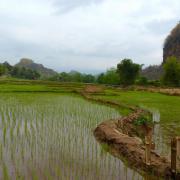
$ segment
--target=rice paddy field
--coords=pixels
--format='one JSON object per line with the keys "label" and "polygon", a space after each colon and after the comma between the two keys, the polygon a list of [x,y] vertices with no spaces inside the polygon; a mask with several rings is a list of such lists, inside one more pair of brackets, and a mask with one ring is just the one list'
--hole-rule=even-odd
{"label": "rice paddy field", "polygon": [[106,152],[100,144],[98,144],[93,136],[93,129],[103,120],[119,117],[120,115],[117,111],[110,107],[95,104],[87,101],[77,96],[73,95],[46,93],[0,93],[0,175],[0,179],[78,179],[76,180],[85,179],[144,179],[141,175],[130,169],[119,159],[114,157]]}
{"label": "rice paddy field", "polygon": [[[75,92],[81,90],[86,86],[83,84],[78,84],[66,83],[62,84],[53,82],[33,81],[22,81],[8,80],[0,81],[0,179],[39,179],[86,180],[120,180],[139,180],[143,179],[154,180],[155,178],[138,172],[128,167],[128,163],[124,161],[122,157],[115,157],[109,153],[108,145],[102,145],[97,142],[93,135],[93,131],[100,122],[122,116],[125,111],[120,109],[116,109],[112,107],[90,102],[84,99]],[[153,118],[156,123],[154,130],[154,140],[156,145],[156,149],[161,155],[170,156],[170,141],[171,137],[180,135],[180,97],[164,95],[159,93],[153,93],[141,91],[124,91],[113,88],[103,88],[103,92],[91,94],[94,98],[112,101],[127,105],[139,106],[149,110],[153,113]]]}
{"label": "rice paddy field", "polygon": [[110,89],[106,89],[104,94],[100,95],[94,95],[95,98],[107,100],[127,105],[139,106],[140,107],[148,110],[152,112],[153,116],[154,122],[156,122],[154,129],[154,141],[156,145],[156,151],[162,155],[164,156],[168,156],[170,159],[170,146],[171,138],[176,136],[180,136],[180,96],[172,96],[159,93],[155,93],[144,91],[132,91],[126,90]]}

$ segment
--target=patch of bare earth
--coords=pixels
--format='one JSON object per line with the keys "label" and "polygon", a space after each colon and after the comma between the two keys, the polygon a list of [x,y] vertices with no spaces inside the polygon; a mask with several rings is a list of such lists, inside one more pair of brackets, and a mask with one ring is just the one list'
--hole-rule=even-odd
{"label": "patch of bare earth", "polygon": [[84,90],[85,93],[99,93],[103,92],[104,88],[103,90],[103,87],[98,86],[94,85],[87,85]]}
{"label": "patch of bare earth", "polygon": [[178,96],[180,96],[180,88],[163,88],[149,87],[135,87],[135,90],[140,90],[152,92],[158,92],[164,94]]}

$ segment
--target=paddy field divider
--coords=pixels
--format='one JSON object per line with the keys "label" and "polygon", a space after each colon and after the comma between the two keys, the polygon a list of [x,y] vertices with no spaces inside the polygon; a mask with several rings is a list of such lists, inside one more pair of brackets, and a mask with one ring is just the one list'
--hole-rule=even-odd
{"label": "paddy field divider", "polygon": [[90,101],[107,105],[115,106],[119,108],[127,108],[132,111],[128,116],[117,118],[119,119],[113,119],[103,122],[97,126],[94,131],[94,135],[99,142],[108,144],[112,148],[122,156],[126,159],[130,166],[138,170],[161,177],[165,179],[171,179],[180,180],[180,137],[172,138],[171,143],[171,162],[166,158],[161,156],[155,152],[155,145],[152,139],[153,127],[145,125],[139,126],[134,127],[134,121],[138,118],[144,114],[150,113],[149,111],[142,109],[138,107],[130,106],[98,98],[92,97],[93,93],[89,93],[84,90],[76,92],[86,99]]}

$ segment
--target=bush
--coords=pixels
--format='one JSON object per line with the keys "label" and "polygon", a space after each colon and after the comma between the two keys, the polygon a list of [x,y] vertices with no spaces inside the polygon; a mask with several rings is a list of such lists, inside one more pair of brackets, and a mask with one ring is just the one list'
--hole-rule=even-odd
{"label": "bush", "polygon": [[135,84],[140,85],[147,85],[148,83],[148,82],[147,78],[142,76],[143,77],[139,77],[136,81]]}
{"label": "bush", "polygon": [[150,85],[158,87],[162,85],[160,80],[150,80],[152,81],[148,81],[148,85]]}
{"label": "bush", "polygon": [[167,60],[163,67],[164,68],[164,72],[163,77],[162,79],[164,84],[170,86],[180,86],[180,64],[177,59],[177,58],[172,56],[172,57],[167,58]]}
{"label": "bush", "polygon": [[134,125],[138,126],[145,125],[152,125],[153,121],[152,122],[152,117],[149,115],[142,115],[134,121]]}
{"label": "bush", "polygon": [[135,81],[139,75],[140,71],[142,66],[138,64],[134,63],[133,63],[131,59],[123,59],[117,66],[117,71],[119,75],[121,84],[125,85],[125,86],[134,84]]}

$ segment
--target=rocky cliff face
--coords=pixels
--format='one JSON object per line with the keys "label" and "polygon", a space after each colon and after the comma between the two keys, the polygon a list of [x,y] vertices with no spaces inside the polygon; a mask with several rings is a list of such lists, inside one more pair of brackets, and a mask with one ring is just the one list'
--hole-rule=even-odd
{"label": "rocky cliff face", "polygon": [[143,76],[147,78],[149,80],[156,80],[160,79],[163,73],[163,67],[160,65],[152,65],[154,66],[149,66],[141,71],[141,76]]}
{"label": "rocky cliff face", "polygon": [[163,63],[165,63],[167,58],[171,56],[175,56],[180,62],[180,22],[175,26],[177,27],[173,28],[171,32],[166,39],[164,44],[163,53]]}

